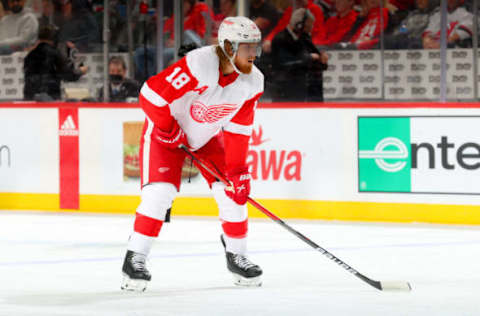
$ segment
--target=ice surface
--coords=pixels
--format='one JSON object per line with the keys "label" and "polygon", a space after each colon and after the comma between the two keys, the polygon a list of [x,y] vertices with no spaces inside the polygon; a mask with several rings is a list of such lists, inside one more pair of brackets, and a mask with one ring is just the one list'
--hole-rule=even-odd
{"label": "ice surface", "polygon": [[222,247],[219,241],[220,223],[213,218],[180,218],[173,216],[172,223],[165,226],[154,246],[148,265],[153,277],[145,293],[122,292],[120,288],[122,263],[126,244],[133,222],[133,215],[112,215],[0,211],[0,315],[119,315],[132,316],[155,315],[367,315],[480,315],[480,305],[478,301],[480,278],[480,227],[429,225],[423,224],[370,224],[312,221],[287,221],[295,228],[366,276],[380,281],[399,280],[411,282],[413,288],[412,292],[380,292],[350,274],[268,219],[250,221],[249,242],[250,258],[264,269],[263,286],[259,288],[240,288],[233,285],[231,275],[227,272]]}

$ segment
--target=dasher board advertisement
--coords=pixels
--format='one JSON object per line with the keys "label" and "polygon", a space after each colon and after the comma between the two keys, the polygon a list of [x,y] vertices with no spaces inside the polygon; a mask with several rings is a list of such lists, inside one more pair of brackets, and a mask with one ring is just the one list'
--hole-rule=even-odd
{"label": "dasher board advertisement", "polygon": [[392,192],[438,194],[459,194],[480,195],[480,116],[430,116],[384,117],[358,117],[358,186],[359,192]]}
{"label": "dasher board advertisement", "polygon": [[[308,109],[297,109],[293,111],[278,109],[261,109],[257,112],[246,163],[251,171],[256,198],[295,198],[318,199],[337,191],[343,178],[331,176],[342,164],[336,157],[341,157],[345,147],[335,145],[341,140],[340,135],[326,136],[339,124],[334,112]],[[139,152],[144,118],[143,112],[138,109],[80,109],[80,194],[114,194],[136,195],[140,194]],[[180,196],[210,196],[211,192],[206,182],[195,167],[187,160],[184,165]],[[286,121],[303,123],[285,129]],[[319,181],[320,177],[329,177],[329,182]],[[332,162],[335,166],[324,170],[321,166],[331,166]]]}
{"label": "dasher board advertisement", "polygon": [[58,109],[21,109],[1,108],[0,113],[0,192],[58,193],[59,187],[59,166],[58,117]]}

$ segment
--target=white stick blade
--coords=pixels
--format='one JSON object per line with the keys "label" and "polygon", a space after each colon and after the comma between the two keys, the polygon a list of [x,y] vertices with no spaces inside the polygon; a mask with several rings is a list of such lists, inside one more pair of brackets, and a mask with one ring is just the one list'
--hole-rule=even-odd
{"label": "white stick blade", "polygon": [[411,286],[408,282],[398,281],[387,281],[385,282],[380,282],[381,286],[383,291],[411,291],[412,287]]}

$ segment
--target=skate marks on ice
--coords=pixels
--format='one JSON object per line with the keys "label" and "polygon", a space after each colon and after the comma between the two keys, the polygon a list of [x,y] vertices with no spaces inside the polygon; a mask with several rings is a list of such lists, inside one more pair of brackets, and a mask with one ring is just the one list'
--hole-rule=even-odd
{"label": "skate marks on ice", "polygon": [[[121,292],[120,285],[124,243],[131,228],[131,217],[116,216],[22,215],[11,214],[10,216],[0,215],[0,248],[9,254],[0,258],[0,274],[5,285],[11,285],[0,290],[0,315],[74,316],[85,315],[145,316],[156,315],[258,315],[260,310],[265,315],[328,315],[396,316],[413,315],[478,315],[478,284],[480,280],[478,269],[480,228],[434,226],[430,225],[403,225],[292,221],[294,226],[359,270],[376,279],[404,279],[412,282],[415,291],[408,293],[383,293],[370,288],[268,221],[252,221],[251,230],[250,254],[265,270],[262,288],[241,288],[233,285],[218,238],[218,224],[216,220],[177,219],[156,244],[150,263],[153,279],[146,292],[140,293]],[[237,312],[230,310],[237,306]]]}
{"label": "skate marks on ice", "polygon": [[35,306],[60,306],[87,305],[99,303],[117,301],[121,304],[128,303],[129,300],[135,301],[139,299],[164,299],[181,298],[182,296],[189,297],[198,293],[215,295],[215,293],[220,292],[224,293],[230,291],[237,291],[245,288],[239,287],[232,284],[231,286],[220,286],[206,287],[188,288],[166,289],[148,289],[144,292],[131,292],[116,290],[101,292],[66,292],[34,293],[8,296],[4,297],[2,303],[14,305]]}

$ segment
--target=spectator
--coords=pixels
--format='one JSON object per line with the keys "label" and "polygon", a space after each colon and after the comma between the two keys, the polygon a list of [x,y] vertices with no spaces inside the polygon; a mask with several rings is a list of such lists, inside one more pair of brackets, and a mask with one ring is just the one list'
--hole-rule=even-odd
{"label": "spectator", "polygon": [[[201,45],[206,33],[206,18],[213,20],[213,13],[209,7],[203,2],[197,2],[197,0],[183,0],[183,6],[184,24],[183,28],[186,33],[185,36],[190,38],[189,42],[193,42],[199,46]],[[173,15],[164,23],[164,31],[169,36],[167,42],[167,47],[173,47],[174,33],[174,17]]]}
{"label": "spectator", "polygon": [[325,24],[325,38],[316,44],[328,46],[344,41],[347,34],[351,31],[353,26],[357,20],[358,12],[353,9],[353,6],[355,2],[354,0],[335,0],[335,6],[336,14],[328,19]]}
{"label": "spectator", "polygon": [[51,0],[42,0],[42,12],[40,18],[38,19],[39,25],[39,29],[47,25],[52,23],[51,18],[53,14],[53,4]]}
{"label": "spectator", "polygon": [[219,13],[214,16],[214,20],[216,21],[220,21],[220,23],[227,17],[235,16],[237,8],[236,5],[236,0],[220,0],[219,5]]}
{"label": "spectator", "polygon": [[272,43],[273,70],[274,68],[272,99],[275,101],[323,101],[323,87],[322,72],[327,68],[328,57],[325,52],[319,52],[312,42],[310,35],[314,22],[314,16],[310,11],[304,8],[301,8],[294,11],[289,24],[286,29],[275,36]]}
{"label": "spectator", "polygon": [[335,7],[335,0],[318,0],[316,1],[322,9],[323,12],[325,17],[329,16],[330,13],[334,13]]}
{"label": "spectator", "polygon": [[[204,44],[204,38],[206,34],[206,18],[213,19],[213,13],[209,7],[204,3],[193,0],[183,0],[184,28],[184,36],[183,45],[194,43],[198,48]],[[136,69],[135,76],[137,80],[142,82],[146,80],[157,73],[156,52],[156,47],[149,45],[142,45],[142,47],[137,48],[134,55]],[[164,31],[167,38],[163,54],[163,61],[164,65],[169,65],[172,61],[175,55],[174,44],[174,16],[172,15],[164,24]]]}
{"label": "spectator", "polygon": [[57,28],[61,28],[63,24],[64,17],[62,12],[63,4],[62,0],[42,0],[42,10],[41,17],[37,20],[39,20],[39,28],[52,24],[56,26]]}
{"label": "spectator", "polygon": [[4,16],[5,16],[7,12],[6,11],[2,2],[1,0],[0,2],[0,19]]}
{"label": "spectator", "polygon": [[[148,11],[148,5],[145,5],[145,0],[137,0],[130,3],[130,8],[132,8],[132,22],[133,44],[136,48],[134,53],[135,79],[142,82],[155,74],[157,69],[156,42],[156,25],[157,15],[150,15]],[[165,10],[165,4],[168,3],[173,4],[169,1],[163,1]]]}
{"label": "spectator", "polygon": [[[109,8],[109,15],[110,41],[110,51],[128,51],[128,26],[126,13],[127,7],[126,3],[117,0],[116,3],[112,3],[112,4]],[[101,12],[101,16],[103,20],[103,12]],[[103,26],[103,24],[100,25]]]}
{"label": "spectator", "polygon": [[260,30],[262,34],[262,38],[263,38],[272,31],[275,25],[277,24],[279,15],[277,9],[273,5],[268,2],[264,0],[251,0],[250,2],[249,13],[250,19],[253,20]]}
{"label": "spectator", "polygon": [[213,17],[212,38],[210,41],[211,44],[215,44],[218,33],[218,30],[219,26],[223,20],[227,17],[236,16],[236,0],[220,0],[220,5],[219,9],[220,12]]}
{"label": "spectator", "polygon": [[434,7],[432,4],[433,0],[416,0],[416,9],[410,12],[407,16],[393,31],[391,35],[385,37],[385,48],[390,49],[419,49],[423,47],[422,40],[422,35],[427,27]]}
{"label": "spectator", "polygon": [[387,28],[389,19],[388,9],[380,6],[382,0],[364,0],[363,7],[364,12],[366,12],[366,17],[365,19],[351,39],[350,42],[355,48],[362,49],[368,49],[376,47],[379,41],[380,34]]}
{"label": "spectator", "polygon": [[25,57],[24,64],[24,75],[25,79],[24,92],[24,100],[37,100],[41,101],[58,100],[61,98],[61,91],[60,86],[62,80],[69,81],[76,81],[89,69],[85,66],[81,66],[77,69],[74,68],[73,63],[66,59],[55,46],[56,30],[55,26],[51,25],[40,28],[39,39],[37,46]]}
{"label": "spectator", "polygon": [[80,52],[89,52],[95,49],[95,44],[99,45],[100,41],[100,29],[92,13],[88,0],[66,0],[64,7],[65,22],[60,30],[59,37],[60,42],[72,42]]}
{"label": "spectator", "polygon": [[[322,8],[313,2],[313,0],[295,0],[296,8],[305,8],[309,10],[314,16],[315,20],[311,34],[312,38],[314,44],[319,44],[323,41],[325,37],[324,22],[324,16]],[[276,34],[284,30],[289,23],[292,15],[293,10],[293,6],[288,6],[285,10],[282,16],[271,32],[265,37],[263,44],[263,50],[268,54],[271,50],[271,45],[272,41]]]}
{"label": "spectator", "polygon": [[[471,41],[473,26],[473,15],[460,5],[463,4],[463,0],[447,0],[447,39],[449,47],[464,46],[471,46]],[[441,15],[441,11],[439,10],[430,17],[427,28],[423,34],[423,47],[427,49],[440,49],[440,35]]]}
{"label": "spectator", "polygon": [[25,0],[9,0],[8,2],[11,13],[3,17],[0,21],[0,54],[10,54],[14,52],[23,50],[35,44],[38,34],[38,23],[37,19],[30,9],[24,8]]}
{"label": "spectator", "polygon": [[[115,56],[110,58],[108,66],[110,83],[109,89],[110,101],[113,102],[128,102],[131,97],[137,99],[140,91],[140,86],[138,82],[132,79],[126,78],[126,73],[127,69],[126,64],[123,58]],[[104,92],[103,86],[101,87],[98,92],[98,100],[103,102]]]}

